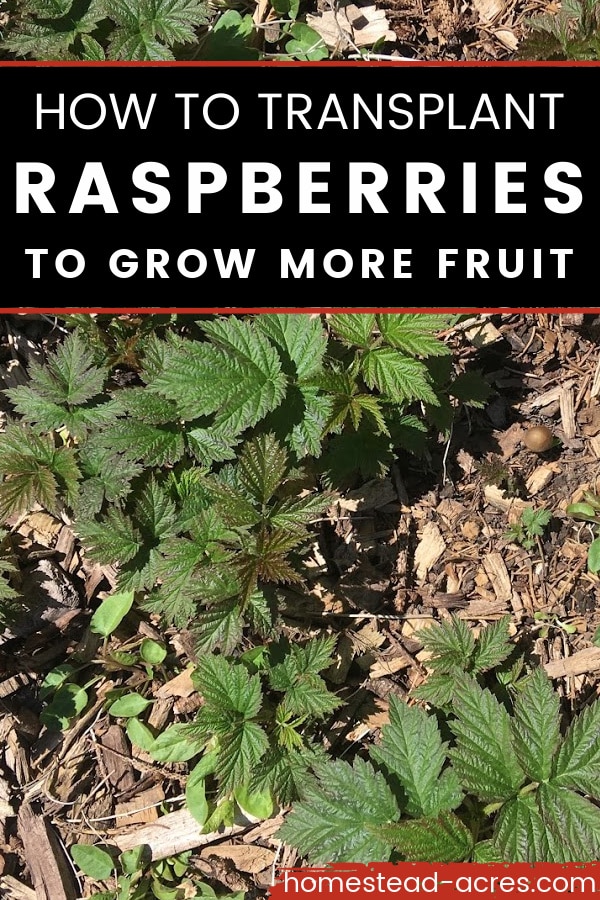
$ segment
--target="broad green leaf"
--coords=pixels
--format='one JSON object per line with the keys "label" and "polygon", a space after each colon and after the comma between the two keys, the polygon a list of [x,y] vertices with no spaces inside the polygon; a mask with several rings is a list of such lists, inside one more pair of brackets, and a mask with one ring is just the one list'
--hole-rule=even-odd
{"label": "broad green leaf", "polygon": [[361,371],[368,386],[376,389],[399,404],[408,403],[418,399],[434,406],[439,406],[439,399],[432,387],[427,369],[422,362],[406,356],[392,348],[384,348],[366,351],[361,360]]}
{"label": "broad green leaf", "polygon": [[107,637],[114,632],[130,610],[133,604],[134,595],[132,591],[118,592],[103,600],[101,604],[93,615],[90,621],[90,630],[94,633]]}
{"label": "broad green leaf", "polygon": [[148,752],[153,745],[156,739],[156,735],[151,731],[149,727],[136,718],[133,717],[128,719],[126,727],[126,732],[132,744]]}
{"label": "broad green leaf", "polygon": [[162,644],[157,641],[145,638],[140,645],[140,655],[143,660],[150,665],[160,665],[166,657],[167,651],[163,644]]}
{"label": "broad green leaf", "polygon": [[588,551],[588,570],[593,573],[596,573],[600,571],[600,538],[596,538],[589,546]]}
{"label": "broad green leaf", "polygon": [[74,717],[84,710],[88,703],[88,695],[85,689],[75,684],[68,683],[62,685],[56,692],[50,704],[40,713],[40,720],[48,729],[57,731],[66,730]]}
{"label": "broad green leaf", "polygon": [[473,835],[453,812],[444,811],[437,816],[408,821],[404,820],[398,823],[383,826],[378,833],[392,844],[407,861],[421,861],[442,863],[463,861],[469,857],[473,848]]}
{"label": "broad green leaf", "polygon": [[63,663],[50,670],[45,677],[39,690],[39,697],[43,700],[49,695],[53,693],[75,673],[76,669],[68,663]]}
{"label": "broad green leaf", "polygon": [[193,681],[209,706],[220,712],[225,711],[239,712],[247,719],[253,719],[258,713],[262,704],[262,693],[259,675],[250,675],[242,664],[230,662],[219,656],[206,656],[200,660],[193,676]]}
{"label": "broad green leaf", "polygon": [[304,788],[302,800],[295,805],[276,836],[295,847],[315,865],[341,861],[360,863],[389,860],[392,848],[391,842],[378,834],[378,827],[397,820],[398,808],[393,794],[382,774],[375,771],[371,765],[357,757],[352,766],[341,760],[329,762],[317,768],[318,781],[309,781]]}
{"label": "broad green leaf", "polygon": [[600,809],[590,801],[566,788],[547,783],[540,785],[537,793],[540,812],[545,824],[561,854],[565,862],[586,862],[597,861],[600,857]]}
{"label": "broad green leaf", "polygon": [[202,55],[204,60],[222,60],[226,61],[239,60],[257,60],[259,55],[258,50],[249,45],[256,28],[252,15],[248,14],[242,16],[236,9],[226,9],[206,37]]}
{"label": "broad green leaf", "polygon": [[150,864],[152,857],[150,845],[142,844],[124,852],[119,855],[119,859],[123,872],[126,874],[132,875],[144,869]]}
{"label": "broad green leaf", "polygon": [[194,818],[203,826],[206,821],[209,810],[208,803],[206,799],[206,778],[215,771],[217,760],[217,752],[213,750],[205,753],[189,775],[186,784],[186,806]]}
{"label": "broad green leaf", "polygon": [[107,0],[105,5],[106,13],[118,26],[111,34],[108,54],[110,59],[128,59],[138,61],[162,61],[174,58],[167,48],[177,44],[189,43],[195,41],[195,28],[208,22],[207,8],[205,4],[196,0]]}
{"label": "broad green leaf", "polygon": [[104,881],[111,877],[115,869],[115,865],[112,858],[109,853],[97,846],[82,844],[75,844],[70,847],[70,852],[74,862],[83,873],[93,879],[99,881]]}
{"label": "broad green leaf", "polygon": [[245,720],[238,720],[232,727],[229,734],[219,734],[219,754],[216,772],[219,782],[220,789],[223,793],[233,790],[235,786],[250,779],[253,769],[268,749],[269,741],[263,729],[256,722]]}
{"label": "broad green leaf", "polygon": [[464,675],[456,678],[452,710],[457,718],[448,723],[456,737],[456,747],[449,751],[455,771],[463,788],[477,796],[481,800],[489,802],[510,799],[524,782],[524,774],[512,750],[511,741],[510,718],[506,710],[487,689],[482,689],[473,677]]}
{"label": "broad green leaf", "polygon": [[383,728],[381,745],[372,748],[371,757],[377,762],[383,763],[399,780],[406,797],[406,813],[414,818],[434,817],[444,811],[456,808],[462,800],[462,793],[456,777],[451,770],[442,771],[446,762],[446,745],[441,741],[437,720],[417,706],[411,707],[391,696],[390,701],[390,724]]}
{"label": "broad green leaf", "polygon": [[588,706],[572,722],[567,731],[555,763],[552,779],[552,784],[572,788],[600,799],[600,702],[597,700]]}
{"label": "broad green leaf", "polygon": [[375,325],[375,314],[336,314],[329,317],[328,322],[330,328],[337,336],[347,344],[366,349],[371,346],[373,329]]}
{"label": "broad green leaf", "polygon": [[[515,704],[514,717],[512,721],[513,743],[517,757],[525,773],[534,781],[546,781],[550,776],[554,756],[560,740],[560,708],[558,696],[553,689],[551,681],[540,667],[526,680],[524,690],[519,694]],[[597,759],[600,761],[600,750]]]}
{"label": "broad green leaf", "polygon": [[508,862],[543,862],[558,861],[551,852],[552,843],[540,814],[535,797],[531,793],[513,798],[503,805],[498,815],[494,828],[493,847],[500,855],[502,860]]}
{"label": "broad green leaf", "polygon": [[259,820],[266,819],[270,817],[273,811],[273,801],[269,791],[252,791],[245,785],[241,785],[234,790],[234,796],[237,803],[244,815],[252,819]]}
{"label": "broad green leaf", "polygon": [[294,22],[290,28],[289,32],[291,39],[286,43],[285,48],[286,53],[301,61],[317,61],[323,59],[327,59],[329,55],[329,51],[323,39],[319,33],[302,22]]}
{"label": "broad green leaf", "polygon": [[148,751],[153,759],[160,762],[185,762],[197,755],[201,750],[205,742],[196,740],[189,736],[185,726],[176,723],[157,736]]}
{"label": "broad green leaf", "polygon": [[132,692],[122,696],[112,703],[109,709],[110,714],[116,717],[134,717],[138,715],[154,702],[145,698],[138,693]]}

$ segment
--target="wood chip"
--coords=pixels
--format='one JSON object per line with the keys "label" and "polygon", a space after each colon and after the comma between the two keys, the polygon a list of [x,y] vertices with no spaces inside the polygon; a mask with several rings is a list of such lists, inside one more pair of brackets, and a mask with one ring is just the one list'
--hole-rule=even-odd
{"label": "wood chip", "polygon": [[0,896],[5,900],[36,900],[36,892],[31,888],[24,885],[16,879],[9,875],[0,877]]}
{"label": "wood chip", "polygon": [[561,384],[539,394],[535,394],[532,398],[521,405],[521,413],[527,414],[537,409],[543,408],[555,402],[560,402],[561,393],[572,388],[576,385],[575,378]]}
{"label": "wood chip", "polygon": [[121,851],[148,844],[153,860],[160,860],[202,846],[208,845],[245,831],[246,825],[236,825],[213,832],[202,834],[200,825],[186,809],[162,816],[154,823],[133,830],[129,829],[113,836],[113,840]]}
{"label": "wood chip", "polygon": [[397,657],[396,658],[382,659],[374,663],[371,667],[369,673],[369,678],[374,679],[390,676],[396,672],[406,668],[412,664],[409,658]]}
{"label": "wood chip", "polygon": [[572,440],[576,434],[576,427],[574,411],[574,395],[573,384],[571,383],[562,387],[559,396],[561,418],[561,422],[565,435],[568,440]]}
{"label": "wood chip", "polygon": [[316,16],[309,14],[306,17],[307,24],[317,32],[330,49],[342,49],[348,46],[361,47],[371,46],[382,38],[387,42],[395,42],[397,38],[395,32],[390,29],[389,22],[385,11],[378,9],[375,5],[359,7],[351,3],[342,8],[327,10],[322,15]]}
{"label": "wood chip", "polygon": [[45,816],[43,816],[27,802],[23,802],[18,815],[18,830],[23,846],[24,855],[35,889],[36,900],[75,900],[79,895],[73,872],[69,864],[64,851],[54,830]]}
{"label": "wood chip", "polygon": [[517,521],[528,504],[519,498],[506,496],[505,492],[495,485],[486,485],[484,489],[484,496],[486,501],[495,508],[507,513],[507,518],[510,525]]}
{"label": "wood chip", "polygon": [[546,487],[555,475],[561,473],[561,467],[555,463],[541,465],[536,468],[529,477],[526,482],[526,486],[530,495],[534,496]]}
{"label": "wood chip", "polygon": [[592,672],[596,672],[600,670],[600,647],[590,647],[576,652],[570,657],[551,661],[545,665],[545,670],[550,678],[555,678],[580,675]]}
{"label": "wood chip", "polygon": [[417,580],[421,583],[425,580],[429,571],[445,551],[446,545],[439,528],[436,524],[430,522],[423,527],[421,539],[416,549],[414,560],[416,571]]}
{"label": "wood chip", "polygon": [[155,696],[160,699],[166,699],[174,697],[186,698],[195,692],[195,688],[191,676],[193,669],[186,669],[164,684],[155,692]]}
{"label": "wood chip", "polygon": [[255,845],[237,844],[224,844],[203,848],[199,854],[200,858],[206,859],[210,856],[217,856],[232,860],[237,870],[245,873],[256,874],[273,864],[275,857],[275,852],[271,849]]}
{"label": "wood chip", "polygon": [[143,792],[138,794],[131,800],[122,803],[118,803],[115,808],[115,815],[120,818],[126,818],[128,825],[139,824],[145,824],[157,821],[159,817],[159,812],[158,808],[164,801],[165,797],[163,789],[160,785],[156,785]]}
{"label": "wood chip", "polygon": [[339,499],[337,505],[343,510],[352,512],[359,511],[365,511],[382,507],[391,502],[399,500],[397,493],[390,478],[372,480],[366,483],[359,489],[349,491],[344,498]]}
{"label": "wood chip", "polygon": [[502,339],[502,335],[498,329],[484,316],[479,316],[471,320],[470,319],[462,323],[461,327],[466,337],[472,345],[479,349],[494,343]]}
{"label": "wood chip", "polygon": [[135,783],[135,775],[129,758],[129,746],[122,728],[115,724],[110,726],[106,732],[101,738],[99,749],[102,755],[110,783],[120,792],[132,788]]}

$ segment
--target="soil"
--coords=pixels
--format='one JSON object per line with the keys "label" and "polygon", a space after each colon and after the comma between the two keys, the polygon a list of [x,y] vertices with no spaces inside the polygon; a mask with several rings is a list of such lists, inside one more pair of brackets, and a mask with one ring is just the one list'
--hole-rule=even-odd
{"label": "soil", "polygon": [[[386,478],[355,486],[339,497],[317,528],[307,566],[307,593],[280,591],[285,630],[292,640],[326,632],[338,634],[338,665],[327,673],[331,686],[347,703],[328,723],[322,740],[332,754],[354,753],[378,738],[392,694],[406,698],[427,676],[427,657],[418,636],[421,629],[455,613],[477,630],[505,615],[511,616],[511,633],[553,678],[567,718],[600,694],[600,579],[586,568],[592,528],[566,514],[567,506],[590,492],[600,494],[600,320],[591,314],[476,315],[447,336],[462,366],[481,371],[495,390],[484,409],[461,409],[449,441],[439,441],[424,460],[400,456]],[[251,897],[265,892],[275,865],[294,865],[295,854],[274,838],[282,815],[217,835],[198,836],[198,826],[183,808],[186,764],[156,764],[144,752],[131,747],[121,722],[103,711],[105,694],[116,686],[137,687],[140,669],[106,668],[106,652],[86,628],[91,612],[115,582],[115,571],[88,562],[66,515],[58,519],[41,510],[8,522],[23,584],[35,583],[29,625],[0,637],[0,884],[8,900],[72,899],[101,889],[88,878],[77,884],[63,849],[74,843],[108,841],[122,849],[148,842],[159,856],[191,849],[191,863],[217,891],[244,890]],[[135,648],[145,636],[166,640],[176,665],[154,677],[151,724],[158,728],[190,718],[201,703],[185,667],[195,659],[189,636],[131,614],[126,631],[112,636],[107,650]],[[89,664],[85,677],[97,677],[88,707],[64,733],[50,732],[40,723],[40,686],[47,672],[76,653]],[[26,380],[27,362],[42,355],[61,335],[59,322],[48,316],[0,317],[0,376],[7,387]],[[525,507],[550,510],[553,518],[528,550],[507,534]],[[546,425],[556,440],[551,448],[540,454],[528,450],[523,440],[527,428]]]}

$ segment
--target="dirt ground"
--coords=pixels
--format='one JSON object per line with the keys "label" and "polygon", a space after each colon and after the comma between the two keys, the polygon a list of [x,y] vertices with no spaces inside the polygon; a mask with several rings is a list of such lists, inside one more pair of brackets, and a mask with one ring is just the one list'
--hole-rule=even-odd
{"label": "dirt ground", "polygon": [[[290,639],[325,633],[338,633],[338,665],[328,672],[330,685],[346,702],[322,735],[331,754],[351,754],[375,740],[386,721],[390,693],[406,698],[427,676],[426,659],[418,631],[454,612],[476,629],[509,613],[512,635],[524,644],[554,680],[567,714],[600,694],[600,644],[592,642],[600,623],[600,579],[587,571],[587,549],[593,535],[590,527],[566,514],[567,505],[582,499],[585,491],[600,492],[600,318],[591,314],[473,316],[448,337],[463,363],[481,371],[495,391],[483,410],[463,410],[448,442],[439,442],[425,460],[399,457],[387,478],[361,485],[340,497],[317,527],[307,570],[308,596],[282,589],[281,608]],[[123,850],[147,842],[159,857],[192,850],[190,863],[216,891],[248,891],[249,898],[262,893],[270,882],[274,866],[295,864],[294,854],[274,837],[284,811],[266,822],[241,825],[223,834],[198,836],[198,826],[182,806],[187,764],[159,764],[129,744],[122,724],[102,711],[107,691],[124,683],[135,689],[140,672],[101,662],[102,648],[85,627],[100,595],[114,586],[115,571],[88,563],[66,517],[58,519],[41,510],[8,523],[20,570],[17,582],[31,602],[31,616],[22,629],[0,637],[0,894],[8,900],[34,900],[45,895],[52,900],[74,900],[100,889],[89,878],[78,884],[64,850],[73,843],[108,841]],[[201,703],[185,667],[195,658],[187,633],[161,632],[158,621],[129,616],[127,630],[111,636],[112,649],[128,650],[146,637],[166,638],[177,664],[155,678],[150,724],[157,728],[188,719]],[[96,676],[92,702],[67,732],[49,732],[40,722],[39,686],[48,671],[74,654],[89,662],[88,674]],[[40,355],[61,334],[51,316],[0,316],[0,377],[6,387],[25,380],[27,360]],[[525,549],[506,534],[525,506],[552,511],[551,521],[532,549]],[[554,447],[538,455],[523,445],[525,430],[538,423],[550,428],[556,440]],[[416,29],[416,21],[396,7],[397,19]]]}

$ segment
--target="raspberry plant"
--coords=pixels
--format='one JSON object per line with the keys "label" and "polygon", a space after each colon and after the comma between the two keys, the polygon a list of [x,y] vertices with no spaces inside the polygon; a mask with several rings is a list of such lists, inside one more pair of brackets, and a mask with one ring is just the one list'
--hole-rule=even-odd
{"label": "raspberry plant", "polygon": [[[278,834],[316,864],[337,861],[370,862],[374,860],[518,862],[576,862],[596,860],[600,851],[600,745],[597,738],[600,725],[600,703],[595,702],[574,719],[562,737],[559,699],[543,670],[538,668],[517,683],[511,693],[502,692],[500,697],[481,684],[476,675],[460,671],[455,657],[452,673],[452,712],[443,718],[451,740],[443,741],[437,716],[416,706],[408,706],[391,696],[390,724],[383,729],[381,745],[372,747],[369,760],[355,759],[353,766],[342,760],[322,762]],[[481,661],[506,658],[512,650],[506,636],[505,624],[485,631],[477,641],[469,641],[470,665],[474,674],[486,668]],[[429,645],[437,642],[437,662],[448,665],[466,631],[454,621],[431,630]],[[504,650],[499,637],[504,629]]]}

